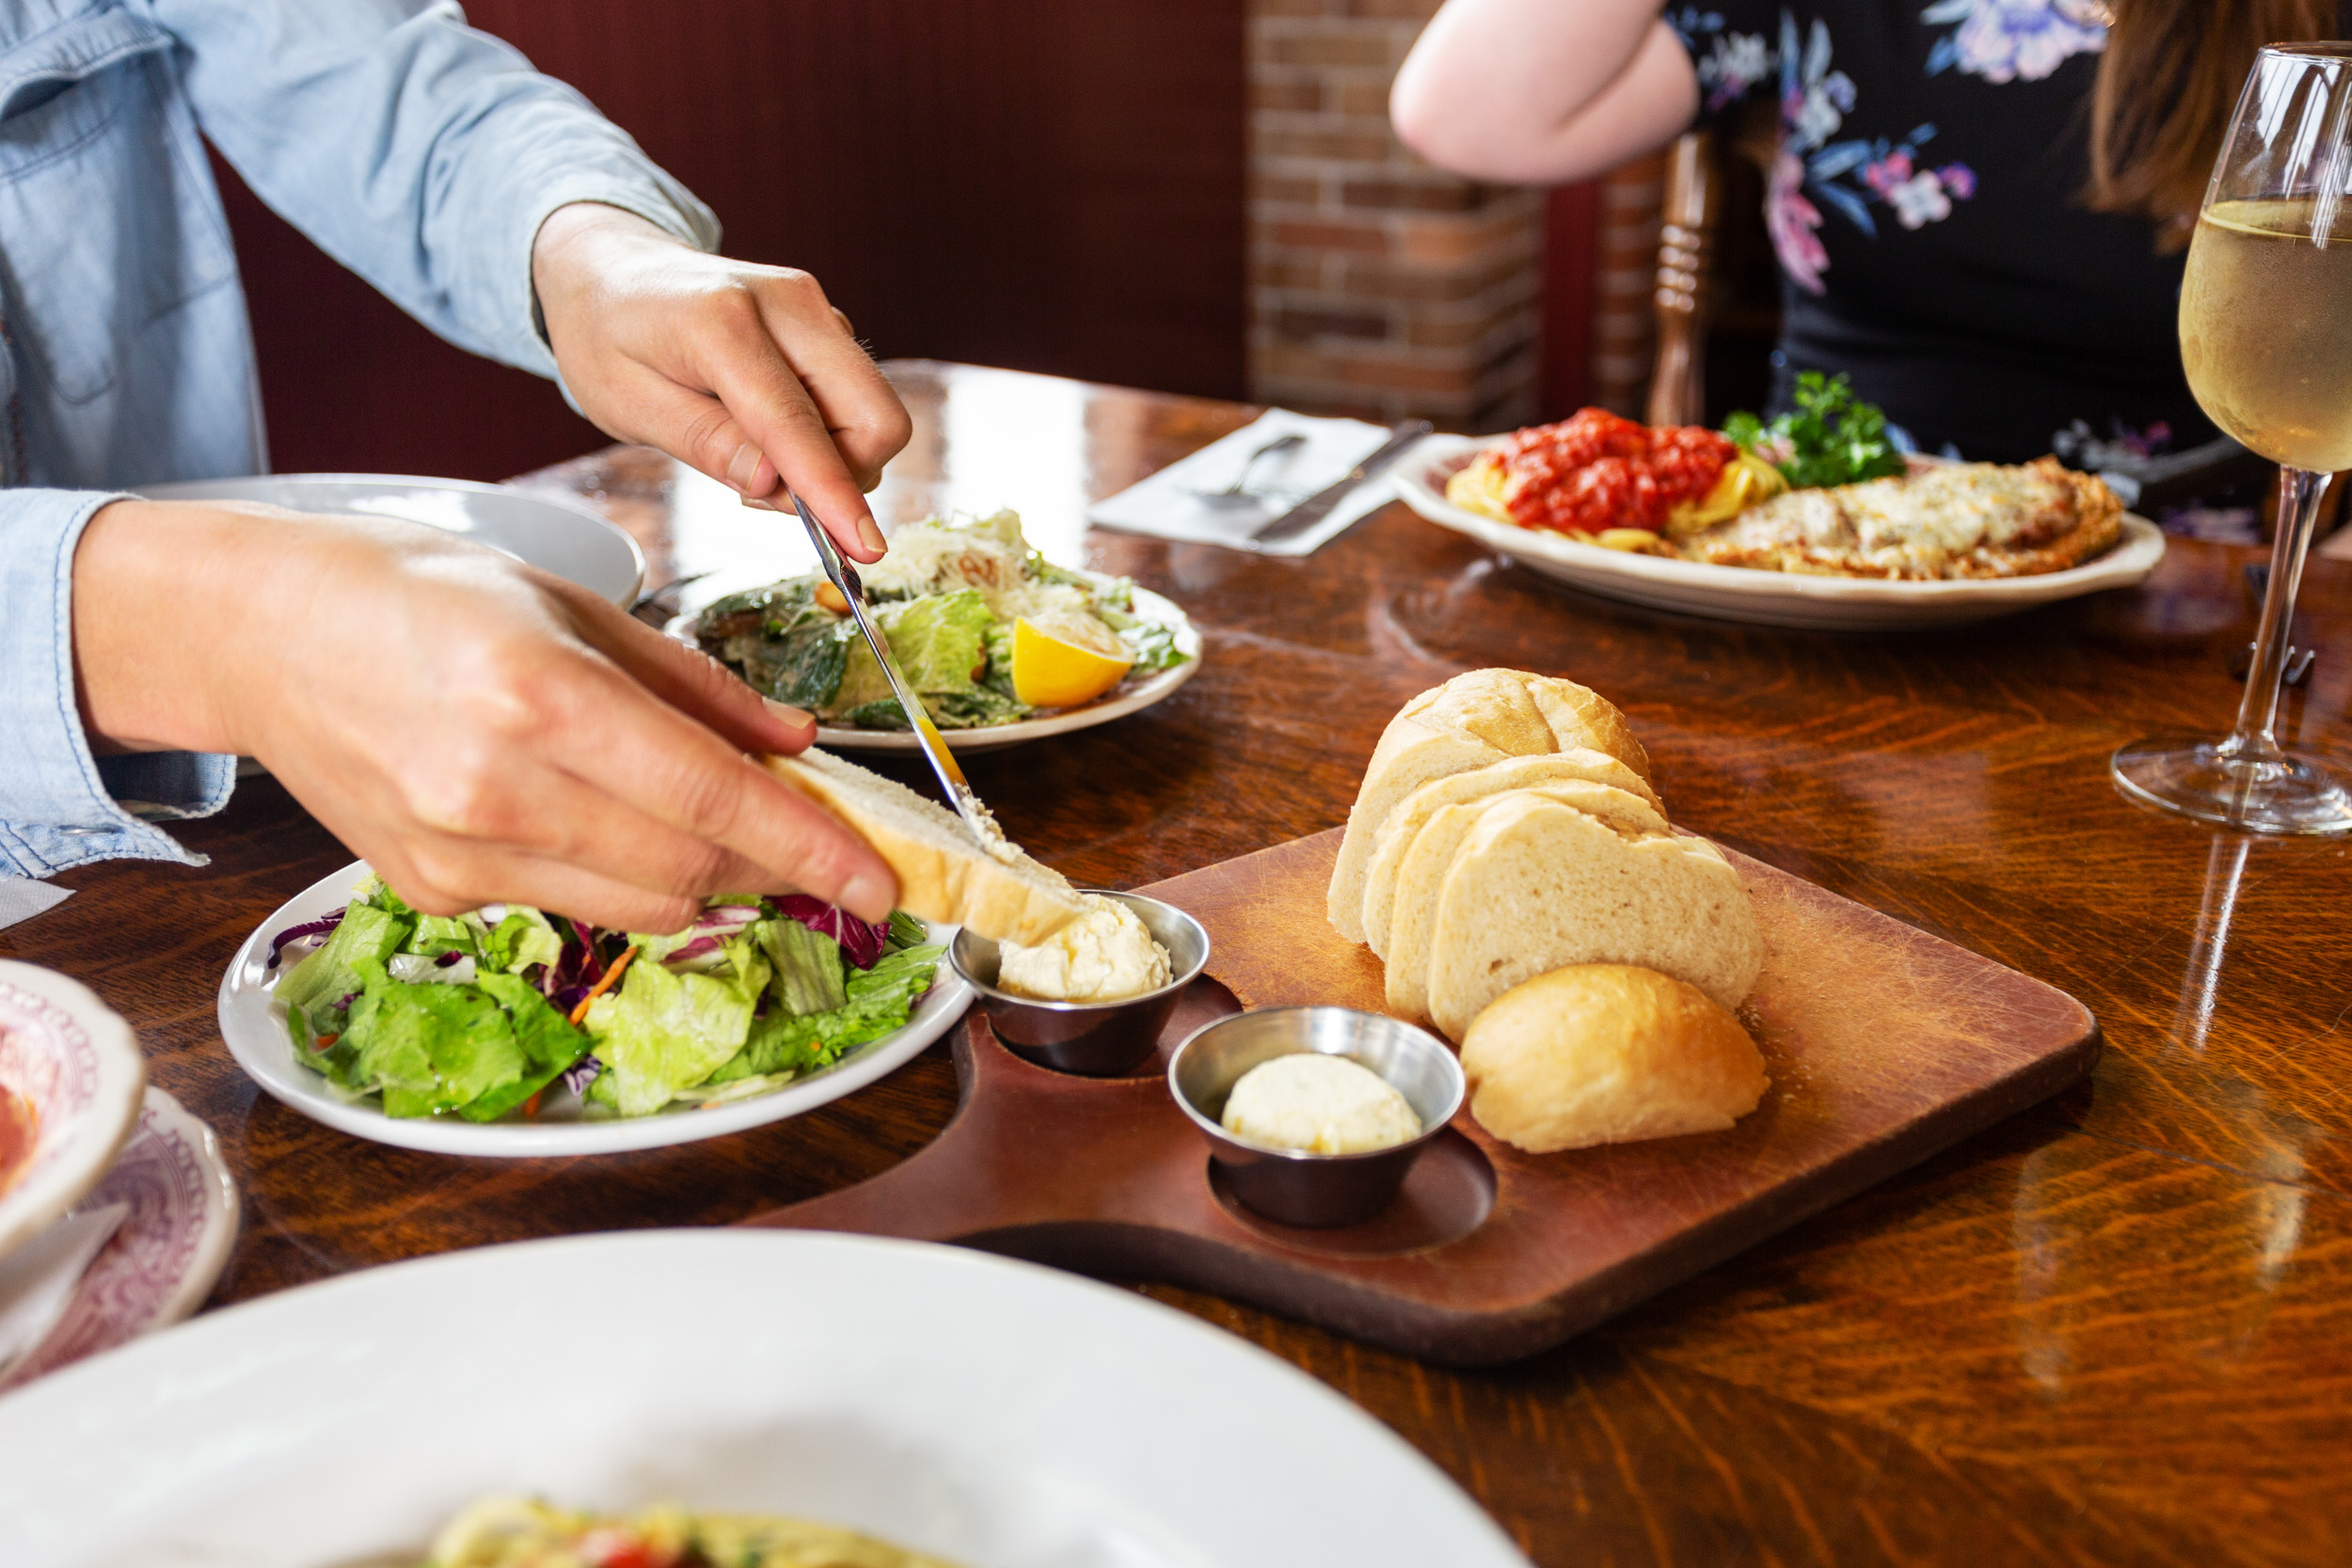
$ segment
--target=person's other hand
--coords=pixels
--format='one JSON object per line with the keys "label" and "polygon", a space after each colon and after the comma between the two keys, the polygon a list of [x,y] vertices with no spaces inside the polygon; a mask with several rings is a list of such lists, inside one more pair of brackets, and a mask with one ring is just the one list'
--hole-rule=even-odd
{"label": "person's other hand", "polygon": [[257,756],[305,807],[421,911],[449,915],[494,902],[526,903],[620,929],[681,930],[712,893],[803,891],[879,920],[896,901],[894,877],[866,844],[744,754],[803,750],[815,736],[809,715],[766,702],[709,658],[651,629],[590,594],[499,553],[421,526],[373,519],[308,517],[271,509],[121,500],[102,508],[82,536],[72,573],[74,657],[84,725],[98,749],[230,752]]}
{"label": "person's other hand", "polygon": [[885,544],[864,496],[912,434],[909,416],[890,386],[808,273],[704,255],[633,214],[591,202],[562,206],[542,225],[532,249],[533,277],[549,341],[566,386],[587,417],[616,438],[656,446],[753,499],[776,499],[786,485],[804,499],[848,553],[863,562],[880,559]]}

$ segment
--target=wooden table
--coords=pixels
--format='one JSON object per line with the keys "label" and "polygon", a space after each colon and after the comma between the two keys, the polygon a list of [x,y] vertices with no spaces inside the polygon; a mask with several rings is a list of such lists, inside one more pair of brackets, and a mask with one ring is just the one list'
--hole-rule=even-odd
{"label": "wooden table", "polygon": [[[965,368],[897,366],[917,431],[879,501],[886,523],[945,506],[1017,505],[1052,553],[1132,576],[1184,604],[1206,630],[1206,667],[1173,701],[1118,724],[967,765],[1012,833],[1075,878],[1133,886],[1341,822],[1377,730],[1406,698],[1466,668],[1504,663],[1574,675],[1629,710],[1681,823],[2074,992],[2102,1020],[2108,1048],[2094,1081],[1748,1253],[1562,1350],[1503,1370],[1451,1373],[1200,1295],[1145,1287],[1309,1370],[1403,1433],[1481,1499],[1539,1563],[1916,1562],[2344,1563],[2352,1551],[2352,901],[2345,844],[2233,838],[2128,806],[2105,779],[2106,753],[2145,732],[2224,727],[2238,697],[2227,656],[2251,635],[2242,550],[2177,541],[2150,584],[1969,629],[1903,638],[1793,633],[1652,614],[1560,590],[1392,507],[1302,562],[1082,531],[1081,507],[1247,420],[1248,408]],[[425,1252],[574,1231],[726,1222],[873,1175],[926,1144],[955,1102],[944,1050],[821,1113],[737,1137],[626,1157],[519,1164],[414,1155],[338,1135],[264,1098],[232,1064],[215,1028],[215,986],[235,945],[282,899],[349,858],[280,788],[262,779],[182,838],[214,859],[206,871],[117,863],[67,875],[75,898],[0,935],[0,951],[87,981],[139,1028],[157,1081],[218,1130],[246,1194],[245,1231],[215,1303]],[[773,527],[652,453],[614,448],[522,482],[589,498],[642,541],[654,582],[716,563],[744,576],[794,561]],[[2352,677],[2352,565],[2314,562],[2296,633],[2321,654],[2288,710],[2309,742],[2344,750]]]}

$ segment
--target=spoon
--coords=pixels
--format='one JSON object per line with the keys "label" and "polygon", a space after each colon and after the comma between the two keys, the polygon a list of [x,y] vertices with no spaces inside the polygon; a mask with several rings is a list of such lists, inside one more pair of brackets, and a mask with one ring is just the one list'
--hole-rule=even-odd
{"label": "spoon", "polygon": [[1230,485],[1220,490],[1194,490],[1196,497],[1214,507],[1230,507],[1255,504],[1262,499],[1258,493],[1248,488],[1248,481],[1261,459],[1279,452],[1286,452],[1305,444],[1306,436],[1294,431],[1264,443],[1250,453]]}

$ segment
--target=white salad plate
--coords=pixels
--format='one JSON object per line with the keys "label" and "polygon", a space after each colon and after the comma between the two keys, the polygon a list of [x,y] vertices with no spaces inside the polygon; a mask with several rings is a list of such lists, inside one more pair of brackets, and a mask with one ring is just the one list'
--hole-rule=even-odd
{"label": "white salad plate", "polygon": [[[1142,618],[1173,626],[1177,649],[1188,656],[1184,662],[1129,685],[1094,703],[1009,724],[943,731],[951,752],[961,754],[994,751],[1106,723],[1167,700],[1198,672],[1202,661],[1202,641],[1198,629],[1177,604],[1139,586],[1131,589],[1135,611]],[[817,745],[833,752],[918,752],[920,744],[912,731],[842,728],[819,724],[816,738]],[[673,636],[691,642],[692,613],[675,617],[667,628]],[[1090,571],[1086,575],[1105,585],[1115,579]]]}
{"label": "white salad plate", "polygon": [[629,535],[586,507],[553,497],[501,485],[456,480],[393,475],[296,474],[249,477],[142,486],[137,493],[153,499],[249,501],[313,513],[385,516],[434,526],[499,549],[622,606],[631,603],[644,583],[644,555]]}
{"label": "white salad plate", "polygon": [[1479,452],[1501,440],[1440,435],[1428,437],[1397,467],[1398,497],[1422,516],[1511,558],[1533,571],[1597,595],[1653,608],[1733,621],[1814,629],[1884,630],[1949,626],[1990,619],[2094,592],[2138,584],[2152,573],[2165,553],[2164,534],[2153,523],[2127,513],[2118,546],[2085,565],[2038,576],[1995,579],[1908,581],[1825,577],[1676,561],[1605,548],[1557,534],[1501,524],[1445,499],[1446,483]]}
{"label": "white salad plate", "polygon": [[239,1228],[238,1190],[212,1130],[160,1088],[148,1086],[135,1128],[107,1171],[76,1208],[84,1212],[120,1202],[129,1212],[83,1273],[61,1316],[33,1350],[0,1380],[4,1391],[190,1316],[210,1293],[229,1258]]}
{"label": "white salad plate", "polygon": [[521,1493],[602,1512],[673,1499],[685,1507],[818,1517],[974,1568],[1527,1568],[1502,1532],[1430,1462],[1333,1390],[1233,1336],[1135,1294],[1031,1265],[949,1247],[815,1232],[642,1231],[501,1245],[373,1268],[228,1308],[58,1373],[0,1402],[0,1560],[16,1568],[322,1568],[417,1561],[440,1524],[477,1496]]}
{"label": "white salad plate", "polygon": [[14,1172],[0,1171],[0,1257],[45,1231],[84,1199],[110,1167],[135,1126],[146,1081],[145,1060],[130,1026],[79,982],[35,965],[0,958],[0,1091],[29,1104],[35,1121],[32,1145]]}
{"label": "white salad plate", "polygon": [[[296,1059],[283,1007],[274,1000],[274,986],[289,966],[268,967],[272,942],[278,933],[340,911],[373,876],[363,861],[323,879],[280,907],[246,940],[226,971],[217,995],[221,1036],[240,1066],[274,1097],[302,1114],[345,1132],[384,1144],[440,1153],[493,1157],[548,1157],[620,1152],[708,1139],[781,1120],[821,1106],[889,1074],[940,1037],[969,1005],[973,992],[943,959],[905,1027],[850,1052],[836,1065],[753,1098],[629,1117],[586,1116],[576,1096],[552,1093],[540,1116],[531,1122],[471,1123],[457,1117],[392,1117],[373,1097],[354,1099]],[[955,927],[931,924],[930,940],[943,944],[952,939]]]}

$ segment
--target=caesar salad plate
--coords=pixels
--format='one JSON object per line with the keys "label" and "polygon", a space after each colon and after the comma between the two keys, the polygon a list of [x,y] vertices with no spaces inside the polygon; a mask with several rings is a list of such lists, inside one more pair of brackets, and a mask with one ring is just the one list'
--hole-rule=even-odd
{"label": "caesar salad plate", "polygon": [[[1202,638],[1183,610],[1166,597],[1136,585],[1130,590],[1137,615],[1172,627],[1177,649],[1187,656],[1182,663],[1123,685],[1092,703],[1006,724],[943,730],[943,736],[955,753],[967,754],[1004,749],[1106,723],[1166,701],[1199,672],[1203,657]],[[817,745],[834,752],[918,752],[921,744],[912,731],[842,727],[819,723],[816,737]],[[693,613],[674,617],[667,628],[672,635],[691,643]],[[1116,579],[1088,570],[1083,575],[1105,586]]]}
{"label": "caesar salad plate", "polygon": [[[931,1043],[966,1009],[973,992],[944,960],[904,1027],[847,1053],[837,1063],[755,1097],[627,1117],[596,1114],[569,1093],[551,1090],[538,1116],[531,1121],[469,1122],[458,1117],[388,1116],[373,1098],[353,1099],[297,1060],[281,1005],[271,994],[286,969],[268,967],[276,936],[342,909],[373,874],[363,861],[322,879],[266,918],[233,957],[218,990],[218,1016],[222,1036],[235,1060],[267,1092],[295,1111],[341,1131],[384,1144],[440,1153],[493,1157],[546,1157],[620,1152],[707,1139],[786,1119],[845,1096],[892,1072]],[[930,923],[930,941],[945,945],[956,927]]]}
{"label": "caesar salad plate", "polygon": [[566,1505],[617,1513],[651,1503],[820,1518],[973,1568],[1527,1568],[1507,1537],[1438,1467],[1338,1392],[1229,1332],[1126,1291],[965,1249],[853,1236],[750,1229],[632,1231],[506,1244],[395,1263],[265,1295],[73,1366],[0,1402],[0,1555],[11,1568],[288,1568],[420,1561],[438,1524],[484,1494],[537,1495]]}
{"label": "caesar salad plate", "polygon": [[552,496],[475,482],[395,475],[292,473],[141,486],[137,494],[158,500],[232,500],[270,504],[302,512],[385,516],[431,525],[491,546],[626,608],[642,588],[645,562],[631,536],[585,507]]}
{"label": "caesar salad plate", "polygon": [[1419,515],[1510,558],[1533,571],[1595,594],[1642,606],[1725,620],[1814,629],[1886,630],[1948,626],[1986,620],[2098,591],[2137,585],[2153,572],[2165,552],[2164,535],[2154,523],[2126,513],[2122,541],[2105,554],[2080,566],[2043,575],[1994,579],[1908,581],[1812,576],[1665,559],[1614,550],[1555,534],[1500,523],[1446,500],[1445,484],[1478,453],[1502,437],[1430,436],[1395,469],[1398,497]]}

